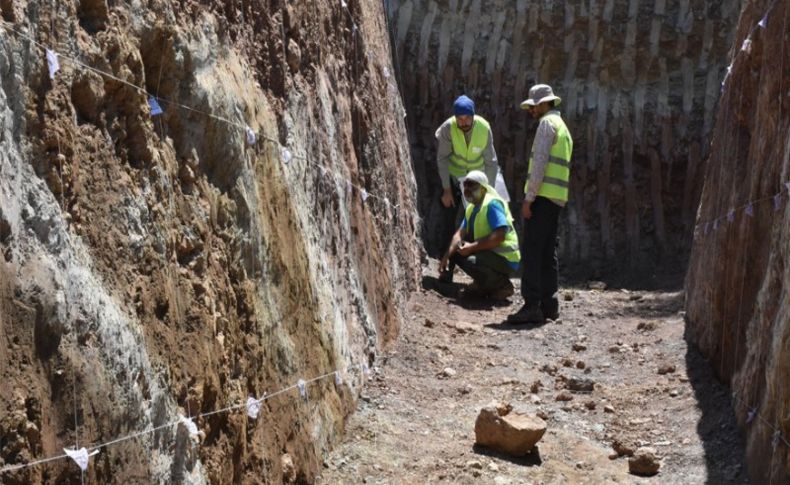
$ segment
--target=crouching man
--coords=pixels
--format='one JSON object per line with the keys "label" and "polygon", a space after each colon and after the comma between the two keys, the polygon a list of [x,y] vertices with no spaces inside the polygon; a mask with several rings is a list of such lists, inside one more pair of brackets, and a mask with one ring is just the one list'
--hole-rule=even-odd
{"label": "crouching man", "polygon": [[446,271],[450,262],[458,266],[473,279],[473,283],[462,290],[462,297],[488,298],[503,300],[509,297],[515,292],[510,279],[517,272],[520,260],[519,244],[513,221],[508,205],[488,183],[486,175],[482,171],[474,170],[467,174],[462,183],[463,195],[468,203],[463,221],[453,236],[450,246],[440,263],[440,272]]}

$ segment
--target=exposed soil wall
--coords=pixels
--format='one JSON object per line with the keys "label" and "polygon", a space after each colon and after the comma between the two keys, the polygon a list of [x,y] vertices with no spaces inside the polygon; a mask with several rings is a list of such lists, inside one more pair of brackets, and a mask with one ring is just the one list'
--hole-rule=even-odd
{"label": "exposed soil wall", "polygon": [[[403,298],[416,283],[419,263],[414,181],[398,91],[394,81],[383,5],[377,2],[283,1],[135,1],[74,0],[0,2],[4,27],[0,28],[0,454],[0,467],[63,453],[61,448],[95,444],[172,421],[178,414],[193,415],[232,405],[331,371],[374,361],[377,350],[397,336]],[[106,448],[93,458],[86,478],[92,483],[254,483],[284,480],[311,481],[323,453],[341,434],[344,420],[353,408],[361,381],[359,372],[348,374],[340,387],[331,378],[308,386],[308,401],[301,401],[295,391],[267,400],[258,422],[239,411],[197,419],[201,443],[194,445],[175,426]],[[61,460],[2,475],[2,483],[80,483],[77,465]],[[50,81],[43,50],[25,35],[61,53],[61,71]],[[145,92],[158,96],[165,114],[151,118]],[[246,124],[259,134],[256,145],[245,144]],[[101,75],[69,60],[65,55],[113,76]],[[294,468],[283,467],[284,452],[293,460]]]}
{"label": "exposed soil wall", "polygon": [[[705,177],[687,280],[687,320],[690,335],[709,358],[720,378],[730,383],[735,399],[738,418],[747,436],[747,451],[750,473],[756,483],[785,483],[790,476],[790,450],[786,444],[790,436],[790,266],[787,261],[790,248],[790,190],[786,185],[790,178],[790,0],[771,2],[750,1],[744,7],[731,53],[732,69],[724,88],[705,172]],[[779,430],[786,441],[774,441],[775,429]],[[761,18],[765,18],[765,28],[757,26]]]}

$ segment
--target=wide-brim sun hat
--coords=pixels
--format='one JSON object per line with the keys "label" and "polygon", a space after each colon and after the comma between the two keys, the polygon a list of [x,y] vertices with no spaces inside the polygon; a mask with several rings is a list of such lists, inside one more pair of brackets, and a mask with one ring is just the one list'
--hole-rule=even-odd
{"label": "wide-brim sun hat", "polygon": [[520,104],[521,109],[527,109],[538,105],[545,102],[555,101],[554,106],[559,105],[562,99],[554,94],[552,89],[549,85],[543,84],[538,84],[529,89],[529,97]]}

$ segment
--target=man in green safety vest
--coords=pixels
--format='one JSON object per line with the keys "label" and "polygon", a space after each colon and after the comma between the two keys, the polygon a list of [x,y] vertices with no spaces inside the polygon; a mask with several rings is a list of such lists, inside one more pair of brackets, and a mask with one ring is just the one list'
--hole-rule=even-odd
{"label": "man in green safety vest", "polygon": [[522,206],[524,224],[522,237],[524,257],[521,292],[525,303],[521,309],[508,317],[508,321],[514,323],[542,323],[546,318],[555,320],[559,317],[558,284],[557,232],[560,210],[567,204],[573,140],[559,112],[555,109],[562,101],[547,84],[537,84],[530,89],[528,98],[520,106],[529,112],[532,117],[540,120],[533,144],[529,162],[527,180],[524,187],[525,194]]}
{"label": "man in green safety vest", "polygon": [[513,220],[508,205],[488,182],[488,178],[483,172],[475,170],[466,174],[463,183],[463,195],[468,204],[465,211],[465,216],[451,241],[450,246],[440,263],[440,271],[445,271],[451,262],[456,264],[473,279],[473,283],[462,290],[462,298],[491,298],[497,300],[505,300],[515,292],[510,279],[517,271],[520,260],[518,237],[513,225]]}
{"label": "man in green safety vest", "polygon": [[[454,115],[447,119],[437,130],[435,134],[438,143],[437,154],[437,166],[442,186],[441,202],[445,210],[444,218],[454,227],[457,221],[456,208],[460,194],[459,186],[461,181],[472,170],[484,171],[489,184],[497,187],[498,162],[493,143],[493,136],[490,125],[483,117],[475,114],[475,104],[469,97],[462,95],[455,100],[453,108]],[[441,275],[442,281],[448,282],[452,280],[452,264],[450,269]],[[510,201],[502,182],[500,192],[505,202]],[[441,244],[446,246],[446,238]],[[449,230],[444,237],[451,235]]]}

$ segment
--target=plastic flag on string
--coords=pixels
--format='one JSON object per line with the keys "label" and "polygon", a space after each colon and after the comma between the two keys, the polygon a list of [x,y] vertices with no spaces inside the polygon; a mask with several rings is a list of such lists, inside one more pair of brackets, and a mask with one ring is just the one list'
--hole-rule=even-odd
{"label": "plastic flag on string", "polygon": [[148,100],[149,107],[151,112],[151,116],[155,116],[163,114],[163,111],[157,100],[152,96],[150,96]]}
{"label": "plastic flag on string", "polygon": [[775,429],[772,440],[772,445],[775,449],[778,446],[781,439],[781,433],[779,429]]}
{"label": "plastic flag on string", "polygon": [[293,157],[290,151],[285,147],[281,147],[281,156],[282,160],[285,164],[289,164],[293,158]]}
{"label": "plastic flag on string", "polygon": [[345,0],[341,0],[341,6],[344,8],[348,8],[348,5],[346,1]]}
{"label": "plastic flag on string", "polygon": [[754,420],[757,414],[757,409],[751,409],[747,414],[747,416],[746,423],[749,424]]}
{"label": "plastic flag on string", "polygon": [[89,458],[99,453],[99,450],[94,450],[93,452],[89,453],[85,446],[77,450],[69,449],[64,448],[64,452],[76,463],[83,472],[87,471],[89,463]]}
{"label": "plastic flag on string", "polygon": [[781,194],[776,194],[773,198],[773,203],[774,211],[779,211],[781,207],[781,198],[782,200]]}
{"label": "plastic flag on string", "polygon": [[346,183],[346,188],[349,193],[351,193],[353,190],[353,186],[350,181],[347,180]]}
{"label": "plastic flag on string", "polygon": [[752,204],[751,203],[746,207],[745,212],[748,216],[753,217],[754,215],[754,209]]}
{"label": "plastic flag on string", "polygon": [[343,383],[342,375],[341,375],[340,371],[335,371],[334,376],[335,385],[337,386],[341,386]]}
{"label": "plastic flag on string", "polygon": [[299,379],[297,383],[297,387],[299,391],[300,396],[304,399],[306,400],[307,398],[306,382],[302,379]]}
{"label": "plastic flag on string", "polygon": [[198,436],[198,430],[197,425],[193,422],[191,418],[184,417],[183,415],[180,415],[179,418],[180,423],[184,425],[189,433],[190,437],[195,438]]}
{"label": "plastic flag on string", "polygon": [[751,53],[752,42],[750,38],[748,38],[744,40],[744,41],[740,50],[749,54]]}
{"label": "plastic flag on string", "polygon": [[710,225],[709,223],[705,223],[704,226],[704,234],[707,235],[709,234],[710,230]]}
{"label": "plastic flag on string", "polygon": [[367,193],[366,189],[362,188],[361,191],[361,196],[363,203],[366,202],[369,196],[368,191]]}
{"label": "plastic flag on string", "polygon": [[731,73],[732,68],[732,64],[729,64],[726,69],[726,73],[722,81],[721,86],[721,91],[723,92],[725,88],[728,79]]}
{"label": "plastic flag on string", "polygon": [[60,67],[57,53],[47,48],[46,53],[46,57],[48,65],[49,75],[51,80],[54,80],[56,74],[60,69]]}
{"label": "plastic flag on string", "polygon": [[385,66],[383,69],[383,75],[385,79],[389,79],[390,75],[390,73],[389,69]]}
{"label": "plastic flag on string", "polygon": [[363,376],[367,378],[370,374],[370,370],[368,364],[364,362],[362,364],[362,370]]}
{"label": "plastic flag on string", "polygon": [[768,15],[768,13],[767,12],[764,16],[758,23],[759,26],[764,29],[767,27]]}
{"label": "plastic flag on string", "polygon": [[252,129],[251,127],[247,126],[245,132],[246,130],[246,140],[248,144],[249,145],[255,145],[257,138],[256,134]]}
{"label": "plastic flag on string", "polygon": [[246,404],[247,415],[252,419],[257,419],[261,409],[261,401],[252,397],[248,397]]}
{"label": "plastic flag on string", "polygon": [[734,221],[735,217],[735,212],[734,210],[730,210],[727,216],[727,219],[730,223]]}

